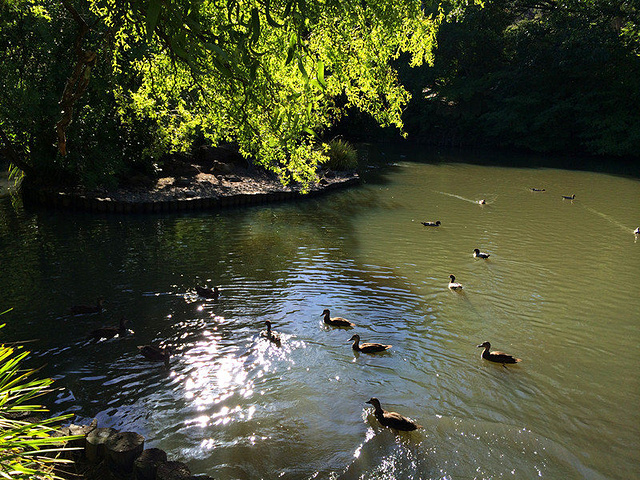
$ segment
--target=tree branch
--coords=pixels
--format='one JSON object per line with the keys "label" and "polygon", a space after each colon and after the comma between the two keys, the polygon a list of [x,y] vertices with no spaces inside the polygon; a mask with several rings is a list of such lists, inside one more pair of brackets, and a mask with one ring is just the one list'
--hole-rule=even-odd
{"label": "tree branch", "polygon": [[66,145],[66,131],[72,120],[74,107],[77,102],[85,91],[89,83],[91,71],[97,60],[97,54],[92,51],[82,49],[82,42],[85,36],[91,29],[73,6],[69,0],[61,0],[65,7],[70,13],[78,25],[79,29],[74,48],[76,53],[76,63],[72,73],[67,82],[60,101],[62,115],[56,126],[56,130],[58,138],[58,150],[60,154],[64,156],[67,152]]}

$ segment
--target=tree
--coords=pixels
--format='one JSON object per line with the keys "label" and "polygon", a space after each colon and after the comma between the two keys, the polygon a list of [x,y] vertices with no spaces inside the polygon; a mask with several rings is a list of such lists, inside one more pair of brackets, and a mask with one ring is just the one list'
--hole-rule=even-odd
{"label": "tree", "polygon": [[484,8],[473,7],[453,12],[439,30],[435,65],[410,77],[413,93],[428,87],[427,95],[414,95],[414,99],[423,97],[411,105],[406,120],[408,132],[428,136],[430,140],[461,139],[470,144],[498,145],[542,151],[630,156],[638,156],[637,146],[640,142],[640,31],[638,3],[626,0],[494,0],[485,3]]}
{"label": "tree", "polygon": [[[316,166],[326,158],[320,134],[353,107],[371,115],[382,125],[402,126],[401,113],[410,96],[400,84],[391,62],[404,52],[414,66],[430,60],[435,33],[441,17],[437,6],[411,0],[231,0],[194,2],[187,0],[71,0],[57,1],[13,0],[2,5],[1,49],[7,58],[0,73],[9,75],[4,85],[10,93],[0,103],[0,126],[14,146],[14,157],[25,152],[28,175],[68,177],[74,182],[101,183],[126,173],[131,164],[127,157],[145,157],[148,166],[164,153],[189,150],[196,139],[203,138],[213,143],[236,142],[242,154],[279,174],[283,180],[309,182],[314,178]],[[36,32],[33,45],[22,44],[19,37],[26,31]],[[62,111],[53,103],[61,99]],[[51,126],[57,122],[56,138]]]}

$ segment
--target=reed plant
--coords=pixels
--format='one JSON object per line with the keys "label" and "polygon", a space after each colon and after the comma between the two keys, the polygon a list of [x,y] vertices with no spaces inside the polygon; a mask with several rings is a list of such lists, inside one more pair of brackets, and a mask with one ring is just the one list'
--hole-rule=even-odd
{"label": "reed plant", "polygon": [[60,457],[68,441],[80,438],[76,436],[59,436],[58,429],[61,423],[73,415],[64,415],[42,420],[32,415],[48,412],[46,408],[33,400],[49,392],[53,380],[33,378],[37,370],[21,368],[29,353],[18,346],[0,344],[0,477],[8,479],[41,479],[46,480],[62,478],[55,467],[71,461]]}

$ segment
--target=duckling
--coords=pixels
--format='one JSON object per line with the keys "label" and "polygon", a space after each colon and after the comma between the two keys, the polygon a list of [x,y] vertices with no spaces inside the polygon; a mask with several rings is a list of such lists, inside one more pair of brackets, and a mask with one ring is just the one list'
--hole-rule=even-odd
{"label": "duckling", "polygon": [[169,363],[170,357],[172,353],[170,347],[160,347],[152,345],[141,345],[137,346],[139,353],[149,360],[155,362],[164,362],[166,368],[169,368]]}
{"label": "duckling", "polygon": [[639,227],[634,230],[634,234],[639,235],[640,235],[640,227]]}
{"label": "duckling", "polygon": [[485,199],[481,199],[476,202],[480,205],[482,205],[486,204],[486,200]]}
{"label": "duckling", "polygon": [[366,353],[371,353],[385,351],[393,347],[392,345],[388,345],[377,343],[367,343],[359,344],[360,338],[359,334],[354,334],[349,341],[354,341],[352,347],[354,351],[358,351]]}
{"label": "duckling", "polygon": [[266,319],[265,324],[268,330],[261,332],[261,335],[273,343],[278,346],[281,346],[281,340],[280,336],[276,333],[271,332],[271,323],[268,319],[267,321]]}
{"label": "duckling", "polygon": [[112,326],[99,328],[92,331],[88,334],[87,338],[97,342],[101,339],[110,339],[116,336],[122,337],[127,334],[127,325],[128,321],[123,315],[119,322],[119,327],[114,327]]}
{"label": "duckling", "polygon": [[531,191],[536,192],[543,192],[546,190],[543,188],[537,188],[533,187],[535,188],[531,188]]}
{"label": "duckling", "polygon": [[454,290],[462,290],[463,287],[461,283],[455,282],[455,276],[451,274],[449,277],[450,279],[449,286],[448,284],[449,289]]}
{"label": "duckling", "polygon": [[567,200],[571,200],[575,199],[575,194],[570,195],[572,196],[568,196],[562,195],[562,198]]}
{"label": "duckling", "polygon": [[422,222],[421,221],[422,225],[429,227],[437,227],[441,225],[441,222],[439,221],[435,221],[437,222]]}
{"label": "duckling", "polygon": [[95,305],[75,305],[70,308],[70,313],[73,315],[90,314],[95,313],[99,313],[103,310],[104,298],[100,296],[97,300]]}
{"label": "duckling", "polygon": [[217,300],[219,296],[219,289],[216,285],[213,289],[205,287],[196,286],[195,288],[197,295],[206,298]]}
{"label": "duckling", "polygon": [[490,352],[490,348],[491,346],[490,342],[487,341],[477,346],[479,348],[484,348],[484,349],[481,355],[482,358],[492,362],[501,363],[504,367],[506,363],[507,364],[513,364],[521,362],[521,359],[515,357],[509,354],[503,352],[497,351]]}
{"label": "duckling", "polygon": [[341,317],[336,317],[330,318],[330,309],[325,309],[321,315],[325,316],[324,317],[324,323],[332,326],[350,328],[355,327],[355,324]]}
{"label": "duckling", "polygon": [[381,408],[380,401],[375,397],[373,397],[365,403],[373,405],[374,409],[374,414],[381,425],[398,430],[407,431],[412,431],[422,427],[413,421],[395,412],[386,411]]}
{"label": "duckling", "polygon": [[477,248],[474,250],[473,256],[476,258],[478,258],[487,259],[490,255],[490,254],[482,252]]}

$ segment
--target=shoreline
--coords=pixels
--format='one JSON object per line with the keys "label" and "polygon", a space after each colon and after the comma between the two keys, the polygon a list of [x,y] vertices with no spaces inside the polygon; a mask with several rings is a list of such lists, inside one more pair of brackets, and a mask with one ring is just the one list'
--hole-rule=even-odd
{"label": "shoreline", "polygon": [[264,172],[235,172],[231,175],[218,176],[200,173],[187,177],[176,176],[159,178],[153,187],[120,188],[113,190],[79,191],[66,191],[61,189],[41,188],[26,185],[22,185],[22,197],[25,203],[49,208],[98,213],[128,214],[133,213],[166,213],[186,211],[193,211],[255,205],[310,198],[329,192],[359,184],[361,180],[357,172],[327,172],[303,194],[301,185],[284,185],[276,178]]}

